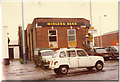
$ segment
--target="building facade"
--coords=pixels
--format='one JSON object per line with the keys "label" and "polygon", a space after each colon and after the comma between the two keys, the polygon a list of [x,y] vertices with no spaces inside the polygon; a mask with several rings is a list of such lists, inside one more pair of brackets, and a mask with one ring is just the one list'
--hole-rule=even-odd
{"label": "building facade", "polygon": [[106,33],[102,35],[102,42],[101,44],[100,36],[98,36],[94,37],[94,41],[95,47],[101,47],[101,45],[102,43],[102,47],[113,46],[119,46],[119,34],[118,30],[116,31],[114,31]]}
{"label": "building facade", "polygon": [[86,49],[90,48],[88,38],[85,36],[88,35],[88,30],[90,26],[90,22],[87,20],[83,18],[35,18],[32,23],[33,24],[28,24],[27,28],[26,29],[26,42],[25,40],[26,44],[26,48],[28,60],[32,60],[34,57],[34,49],[37,48],[45,49],[49,48],[54,50],[54,51],[59,49],[62,48],[82,48],[86,50]]}
{"label": "building facade", "polygon": [[[22,31],[22,27],[20,25],[18,28],[18,39],[19,51],[19,58],[23,58],[23,40]],[[25,46],[25,50],[26,54],[25,52],[26,58],[27,60],[28,57],[27,44],[27,38],[26,34],[27,34],[26,30],[24,30],[24,34]]]}

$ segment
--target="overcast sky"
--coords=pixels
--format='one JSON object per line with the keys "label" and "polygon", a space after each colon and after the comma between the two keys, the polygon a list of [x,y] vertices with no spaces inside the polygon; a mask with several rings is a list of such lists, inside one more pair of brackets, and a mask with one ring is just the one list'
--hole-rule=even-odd
{"label": "overcast sky", "polygon": [[[89,2],[90,0],[79,0],[72,2],[74,1],[69,1],[65,2],[61,1],[62,2],[57,2],[51,1],[53,2],[46,2],[49,0],[40,1],[42,0],[36,0],[32,1],[26,0],[24,3],[24,28],[26,29],[27,24],[32,23],[33,19],[37,17],[57,17],[64,18],[62,17],[73,18],[84,18],[88,20],[90,20],[90,4]],[[96,30],[97,28],[97,34],[94,35],[100,35],[100,23],[101,25],[101,32],[102,34],[113,31],[118,30],[118,1],[116,0],[91,0],[92,2],[91,1],[92,7],[92,25]],[[8,26],[8,31],[11,42],[12,43],[16,42],[18,39],[18,26],[21,25],[22,27],[22,11],[21,0],[17,0],[17,2],[14,1],[16,0],[12,0],[12,2],[8,2],[8,0],[4,0],[3,2],[2,0],[2,26]],[[103,16],[106,15],[105,17]]]}

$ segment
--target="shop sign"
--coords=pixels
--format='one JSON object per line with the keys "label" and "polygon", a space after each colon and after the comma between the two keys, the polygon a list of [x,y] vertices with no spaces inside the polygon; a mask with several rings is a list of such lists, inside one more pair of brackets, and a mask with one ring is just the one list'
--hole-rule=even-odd
{"label": "shop sign", "polygon": [[68,47],[76,47],[76,41],[69,41],[68,43]]}
{"label": "shop sign", "polygon": [[83,22],[39,22],[38,21],[37,26],[44,26],[51,27],[52,26],[59,27],[72,26],[83,26],[83,25],[87,27],[91,26],[87,23]]}
{"label": "shop sign", "polygon": [[51,48],[58,48],[58,46],[57,42],[49,42],[50,49]]}
{"label": "shop sign", "polygon": [[54,25],[52,26],[57,25],[55,26],[60,25],[68,25],[66,26],[71,25],[77,25],[77,23],[75,22],[69,22],[71,23],[67,22],[68,23],[62,22],[58,22],[54,23],[56,22],[49,23],[51,22],[47,23],[47,25]]}

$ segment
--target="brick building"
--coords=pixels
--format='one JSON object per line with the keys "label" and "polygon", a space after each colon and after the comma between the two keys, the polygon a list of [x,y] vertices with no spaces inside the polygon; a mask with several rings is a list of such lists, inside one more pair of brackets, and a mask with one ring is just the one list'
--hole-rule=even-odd
{"label": "brick building", "polygon": [[[20,53],[19,58],[23,58],[23,41],[22,32],[22,28],[23,27],[19,26],[18,29],[19,30],[18,33],[19,38],[18,39],[19,51],[19,55]],[[26,60],[28,55],[27,52],[27,40],[26,33],[27,35],[26,30],[24,30],[24,34],[25,38],[24,36],[25,42],[25,50],[26,54],[25,52],[26,58]]]}
{"label": "brick building", "polygon": [[[119,44],[119,34],[118,30],[116,31],[114,31],[106,33],[102,35],[102,47],[113,46],[118,46]],[[100,37],[101,36],[98,36],[94,37],[95,48],[96,47],[100,47],[101,46]]]}
{"label": "brick building", "polygon": [[50,48],[54,50],[57,50],[61,48],[82,48],[86,50],[86,49],[90,48],[88,38],[86,38],[87,33],[88,35],[88,30],[90,26],[90,22],[87,20],[83,18],[35,18],[32,23],[33,24],[28,24],[27,28],[26,29],[26,36],[25,34],[26,40],[26,46],[27,56],[28,60],[32,60],[33,57],[34,59],[34,49],[37,48]]}

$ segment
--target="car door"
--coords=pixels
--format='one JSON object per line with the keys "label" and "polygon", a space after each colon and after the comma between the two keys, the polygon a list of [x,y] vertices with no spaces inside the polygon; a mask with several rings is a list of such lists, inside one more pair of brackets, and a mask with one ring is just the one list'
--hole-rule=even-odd
{"label": "car door", "polygon": [[67,55],[66,54],[64,51],[61,51],[59,54],[59,63],[63,65],[67,65],[68,63]]}
{"label": "car door", "polygon": [[76,54],[75,50],[69,50],[71,51],[66,51],[68,58],[69,64],[71,68],[78,67],[78,63]]}
{"label": "car door", "polygon": [[87,55],[85,51],[81,50],[77,50],[77,53],[78,57],[77,58],[79,67],[87,67],[91,66],[92,62],[91,63],[91,58]]}

